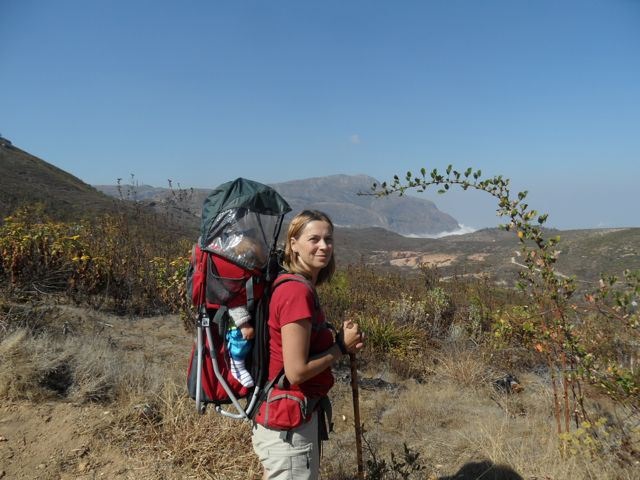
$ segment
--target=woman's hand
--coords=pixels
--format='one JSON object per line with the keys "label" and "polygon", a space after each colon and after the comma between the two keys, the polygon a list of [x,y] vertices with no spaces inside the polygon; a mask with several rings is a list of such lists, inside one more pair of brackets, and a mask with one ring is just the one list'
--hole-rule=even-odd
{"label": "woman's hand", "polygon": [[349,320],[343,322],[343,327],[341,333],[344,344],[348,353],[356,353],[364,347],[364,333],[362,333],[358,324]]}

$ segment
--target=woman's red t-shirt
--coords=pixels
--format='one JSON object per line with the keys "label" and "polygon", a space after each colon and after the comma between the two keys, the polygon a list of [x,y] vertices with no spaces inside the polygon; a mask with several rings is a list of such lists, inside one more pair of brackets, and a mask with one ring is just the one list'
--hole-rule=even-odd
{"label": "woman's red t-shirt", "polygon": [[[325,316],[320,308],[316,309],[314,293],[306,283],[291,280],[283,283],[275,288],[270,301],[268,322],[270,337],[270,352],[269,379],[276,377],[283,368],[281,327],[289,323],[309,319],[313,322],[310,341],[310,356],[323,352],[330,348],[334,342],[332,331],[325,324]],[[313,397],[326,395],[334,383],[334,378],[330,367],[299,385],[290,386],[292,390],[300,390],[308,397]]]}

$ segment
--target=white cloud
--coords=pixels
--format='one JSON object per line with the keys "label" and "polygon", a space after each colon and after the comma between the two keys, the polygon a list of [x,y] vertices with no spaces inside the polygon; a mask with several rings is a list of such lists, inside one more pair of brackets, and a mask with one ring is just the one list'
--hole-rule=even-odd
{"label": "white cloud", "polygon": [[459,228],[455,230],[446,232],[442,232],[434,234],[413,234],[405,235],[406,237],[415,238],[433,238],[435,239],[453,235],[462,235],[475,232],[477,229],[472,227],[463,225],[464,224],[459,224]]}

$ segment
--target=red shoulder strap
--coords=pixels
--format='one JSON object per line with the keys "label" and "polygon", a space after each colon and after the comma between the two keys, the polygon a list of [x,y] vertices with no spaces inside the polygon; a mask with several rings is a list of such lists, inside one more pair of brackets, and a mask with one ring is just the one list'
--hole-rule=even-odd
{"label": "red shoulder strap", "polygon": [[273,290],[282,284],[291,281],[293,281],[305,284],[314,296],[314,306],[315,310],[319,310],[320,304],[318,296],[315,288],[309,280],[303,276],[298,274],[284,273],[279,275],[276,279],[273,284]]}

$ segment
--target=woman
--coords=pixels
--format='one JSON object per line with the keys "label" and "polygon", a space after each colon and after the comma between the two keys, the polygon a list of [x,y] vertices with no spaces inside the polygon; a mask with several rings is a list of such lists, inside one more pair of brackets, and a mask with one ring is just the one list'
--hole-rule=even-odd
{"label": "woman", "polygon": [[[326,396],[334,381],[330,367],[346,353],[355,353],[363,348],[363,335],[355,323],[345,321],[342,331],[334,338],[332,331],[325,326],[324,316],[318,303],[314,287],[330,280],[335,268],[333,249],[333,224],[326,214],[318,211],[305,210],[292,219],[288,229],[284,255],[284,265],[289,273],[277,278],[271,299],[269,316],[270,350],[269,379],[275,379],[283,370],[285,381],[278,382],[278,386],[261,406],[257,416],[252,439],[254,448],[264,467],[264,479],[292,480],[317,479],[319,474],[320,440],[324,419],[317,407]],[[295,415],[296,398],[304,399],[312,413],[302,408],[302,415]],[[277,398],[287,398],[287,404],[270,401]]]}

